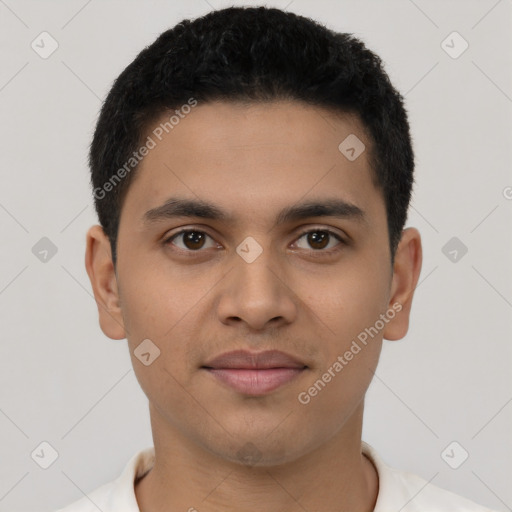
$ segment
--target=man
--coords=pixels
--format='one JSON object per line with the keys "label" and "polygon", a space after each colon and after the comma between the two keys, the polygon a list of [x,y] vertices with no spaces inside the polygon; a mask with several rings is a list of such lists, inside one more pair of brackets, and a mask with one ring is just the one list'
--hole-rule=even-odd
{"label": "man", "polygon": [[193,21],[185,20],[144,49],[116,80],[103,106],[89,154],[96,207],[101,226],[92,226],[87,235],[86,265],[98,306],[101,329],[110,339],[127,339],[136,376],[149,401],[154,447],[134,455],[119,478],[62,510],[66,512],[261,511],[375,512],[480,511],[489,510],[415,476],[387,467],[373,448],[361,440],[364,398],[378,362],[383,339],[396,340],[405,337],[422,259],[420,233],[414,228],[404,229],[413,181],[414,161],[406,113],[400,94],[393,88],[378,57],[351,35],[335,33],[308,19],[278,9],[260,8],[225,8]]}

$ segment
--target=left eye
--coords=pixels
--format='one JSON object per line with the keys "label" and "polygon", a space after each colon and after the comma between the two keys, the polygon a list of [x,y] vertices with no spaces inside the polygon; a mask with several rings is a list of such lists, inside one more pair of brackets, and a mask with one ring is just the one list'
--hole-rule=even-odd
{"label": "left eye", "polygon": [[[324,230],[316,229],[303,233],[299,238],[299,240],[306,237],[307,244],[315,250],[319,250],[326,249],[327,245],[329,245],[329,241],[332,241],[332,238],[335,238],[338,242],[342,243],[343,241],[340,236],[329,230]],[[309,249],[306,246],[305,249]]]}

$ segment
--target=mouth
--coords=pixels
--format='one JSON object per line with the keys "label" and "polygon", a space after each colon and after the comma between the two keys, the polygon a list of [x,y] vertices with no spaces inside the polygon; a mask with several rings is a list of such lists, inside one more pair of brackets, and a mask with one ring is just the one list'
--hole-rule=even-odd
{"label": "mouth", "polygon": [[294,380],[309,367],[294,357],[286,353],[274,350],[257,353],[240,350],[222,354],[201,367],[209,373],[217,380],[240,393],[253,396],[261,396],[269,393]]}

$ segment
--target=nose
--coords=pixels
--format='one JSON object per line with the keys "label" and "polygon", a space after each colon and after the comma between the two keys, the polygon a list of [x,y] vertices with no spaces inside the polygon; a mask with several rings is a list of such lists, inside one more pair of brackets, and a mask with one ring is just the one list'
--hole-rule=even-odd
{"label": "nose", "polygon": [[270,327],[275,327],[292,323],[295,319],[297,312],[297,301],[291,288],[287,282],[285,271],[272,256],[271,251],[266,249],[252,262],[247,261],[237,255],[234,262],[234,267],[227,275],[222,284],[220,299],[218,303],[218,317],[225,324],[232,324],[244,322],[250,330],[260,330]]}

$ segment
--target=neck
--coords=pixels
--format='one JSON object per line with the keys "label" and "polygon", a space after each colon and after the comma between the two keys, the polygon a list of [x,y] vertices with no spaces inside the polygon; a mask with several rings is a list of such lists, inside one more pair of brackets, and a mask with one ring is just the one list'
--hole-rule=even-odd
{"label": "neck", "polygon": [[363,402],[356,411],[337,434],[320,446],[298,458],[278,465],[250,466],[226,460],[199,446],[178,431],[164,429],[169,427],[155,411],[151,409],[151,419],[155,449],[155,463],[151,471],[135,484],[135,492],[141,512],[161,512],[172,510],[220,512],[265,510],[271,512],[301,512],[305,510],[350,512],[355,511],[373,512],[378,492],[378,477],[374,466],[361,452],[361,438]]}

